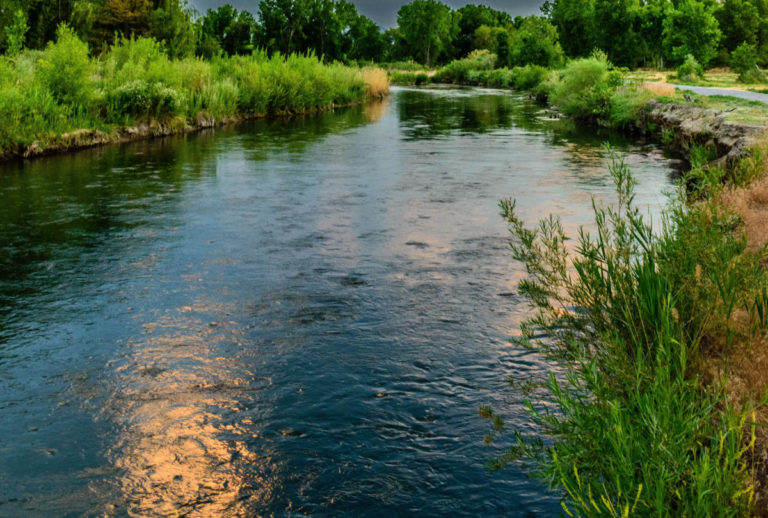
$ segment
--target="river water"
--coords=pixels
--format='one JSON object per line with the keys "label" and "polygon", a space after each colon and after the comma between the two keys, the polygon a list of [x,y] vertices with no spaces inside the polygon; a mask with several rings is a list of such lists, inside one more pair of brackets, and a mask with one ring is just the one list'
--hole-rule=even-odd
{"label": "river water", "polygon": [[[506,228],[496,205],[502,197],[516,197],[522,214],[533,221],[552,211],[561,215],[568,230],[591,221],[590,198],[613,199],[603,136],[585,135],[518,96],[501,90],[395,89],[389,101],[291,121],[264,121],[187,136],[112,147],[0,167],[0,516],[478,516],[547,516],[559,514],[559,500],[515,465],[491,474],[483,466],[504,447],[482,444],[489,425],[477,415],[478,406],[490,403],[513,427],[535,433],[522,407],[523,396],[506,382],[540,376],[550,368],[540,357],[508,344],[527,309],[514,290],[522,269],[510,258]],[[656,146],[612,138],[614,148],[627,159],[639,181],[638,201],[657,213],[675,165]]]}

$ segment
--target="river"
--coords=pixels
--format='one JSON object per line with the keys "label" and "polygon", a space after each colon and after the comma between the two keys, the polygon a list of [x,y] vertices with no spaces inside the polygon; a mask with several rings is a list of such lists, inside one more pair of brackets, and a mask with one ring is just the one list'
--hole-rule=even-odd
{"label": "river", "polygon": [[522,269],[510,256],[507,231],[497,205],[502,197],[517,197],[521,214],[532,221],[555,211],[570,230],[591,222],[591,197],[610,202],[613,190],[602,142],[607,138],[631,166],[639,182],[637,202],[658,214],[676,164],[654,145],[579,131],[516,94],[496,90],[396,88],[386,101],[301,119],[255,122],[201,133],[0,165],[0,517],[97,516],[549,516],[559,514],[559,500],[517,465],[492,473],[484,469],[488,458],[503,452],[504,441],[489,447],[482,443],[489,424],[478,417],[478,406],[490,404],[514,427],[536,434],[521,405],[525,397],[506,382],[540,377],[551,368],[540,357],[509,344],[528,308],[514,290]]}

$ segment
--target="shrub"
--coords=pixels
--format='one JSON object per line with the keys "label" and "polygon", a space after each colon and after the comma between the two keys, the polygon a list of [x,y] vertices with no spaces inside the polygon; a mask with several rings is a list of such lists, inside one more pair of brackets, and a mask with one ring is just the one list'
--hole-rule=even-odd
{"label": "shrub", "polygon": [[682,81],[689,82],[695,81],[698,78],[703,78],[704,73],[703,68],[692,54],[688,54],[683,64],[678,67],[677,72],[678,79]]}
{"label": "shrub", "polygon": [[[535,313],[522,327],[522,342],[557,362],[565,372],[562,377],[550,376],[542,402],[527,402],[531,417],[556,443],[549,444],[517,434],[508,453],[492,465],[496,467],[520,459],[534,461],[537,475],[565,490],[564,508],[569,516],[749,516],[755,488],[749,484],[748,460],[755,437],[754,424],[729,406],[720,390],[708,395],[693,371],[702,336],[727,324],[728,308],[747,300],[768,281],[756,255],[744,254],[743,240],[730,215],[707,204],[688,208],[682,187],[663,221],[661,233],[654,231],[634,205],[634,180],[623,162],[614,161],[611,168],[618,192],[618,203],[612,207],[594,206],[597,230],[594,236],[581,230],[577,245],[571,248],[558,218],[551,216],[531,230],[516,215],[514,202],[502,201],[502,213],[511,226],[513,256],[525,265],[528,277],[520,283],[519,291],[528,297]],[[494,420],[490,439],[503,430],[503,420],[484,406],[480,414]],[[714,322],[712,315],[724,315]]]}
{"label": "shrub", "polygon": [[440,82],[460,84],[468,82],[470,71],[474,71],[493,70],[497,59],[496,55],[485,49],[472,51],[466,58],[458,60],[454,60],[437,72],[435,76],[435,81]]}
{"label": "shrub", "polygon": [[577,118],[595,120],[599,122],[608,116],[610,109],[610,98],[616,88],[624,82],[620,73],[610,70],[610,65],[604,56],[596,56],[572,61],[562,73],[560,81],[554,85],[549,98],[564,114]]}
{"label": "shrub", "polygon": [[516,67],[513,69],[514,85],[515,89],[520,90],[532,90],[544,81],[548,76],[549,72],[545,67],[534,65],[527,65],[523,67]]}
{"label": "shrub", "polygon": [[403,72],[390,72],[390,76],[393,83],[399,84],[414,85],[421,85],[425,84],[429,82],[429,76],[425,73]]}
{"label": "shrub", "polygon": [[47,88],[59,103],[71,105],[75,110],[87,107],[93,95],[93,85],[91,81],[93,66],[89,56],[88,45],[78,38],[74,31],[65,25],[61,25],[57,32],[57,41],[48,45],[42,58],[37,62],[36,79]]}
{"label": "shrub", "polygon": [[640,86],[632,84],[619,87],[610,97],[610,105],[609,118],[610,126],[614,128],[628,128],[638,123],[640,113],[644,108],[654,97],[653,93]]}
{"label": "shrub", "polygon": [[765,82],[765,75],[758,67],[758,54],[755,46],[746,42],[744,42],[731,53],[731,66],[735,72],[739,73],[739,81],[746,83],[760,83]]}
{"label": "shrub", "polygon": [[177,90],[167,87],[160,82],[150,83],[142,79],[137,79],[120,86],[107,94],[107,101],[109,108],[109,119],[118,122],[122,122],[127,114],[136,117],[159,116],[175,114],[179,111],[181,104],[181,95]]}

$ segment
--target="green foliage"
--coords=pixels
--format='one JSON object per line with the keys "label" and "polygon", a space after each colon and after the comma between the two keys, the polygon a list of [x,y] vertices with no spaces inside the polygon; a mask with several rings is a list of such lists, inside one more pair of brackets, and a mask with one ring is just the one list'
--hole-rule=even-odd
{"label": "green foliage", "polygon": [[509,63],[514,66],[536,65],[551,68],[560,68],[566,59],[559,43],[556,28],[543,18],[533,16],[524,19],[512,36],[511,46],[512,48]]}
{"label": "green foliage", "polygon": [[[239,11],[227,3],[214,10],[209,9],[204,17],[199,21],[200,33],[200,45],[197,53],[209,58],[221,51],[229,55],[250,53],[253,49],[253,34],[256,28],[256,21],[248,11]],[[269,2],[262,2],[262,9],[267,9]]]}
{"label": "green foliage", "polygon": [[[452,55],[454,59],[464,57],[477,48],[475,44],[478,29],[483,26],[490,28],[505,28],[511,25],[513,21],[511,16],[505,12],[499,11],[483,5],[468,4],[457,10],[459,31],[453,42],[454,51]],[[490,47],[483,47],[498,53],[498,48],[494,49]],[[501,61],[502,65],[507,62]]]}
{"label": "green foliage", "polygon": [[153,116],[157,117],[164,116],[177,112],[181,104],[180,93],[176,90],[167,87],[160,82],[151,83],[144,80],[138,79],[126,83],[109,92],[107,99],[110,118],[115,122],[122,122],[126,115],[142,118]]}
{"label": "green foliage", "polygon": [[692,54],[688,54],[685,59],[685,61],[677,68],[677,76],[680,81],[689,82],[695,81],[698,78],[702,78],[704,74],[703,68]]}
{"label": "green foliage", "polygon": [[90,58],[87,44],[80,40],[69,27],[62,25],[58,30],[56,43],[50,43],[37,65],[36,77],[52,94],[55,99],[62,104],[69,105],[75,110],[87,108],[93,96],[93,86],[91,82],[91,76],[93,68]]}
{"label": "green foliage", "polygon": [[[729,407],[721,393],[709,394],[692,373],[702,336],[726,327],[729,311],[741,301],[754,301],[767,280],[757,256],[748,253],[731,215],[718,210],[711,204],[688,205],[682,187],[663,219],[661,233],[653,231],[633,202],[635,183],[625,164],[614,160],[611,167],[619,198],[615,207],[594,206],[597,230],[594,236],[581,229],[575,249],[566,245],[568,240],[558,219],[551,216],[531,230],[516,216],[514,201],[502,201],[502,214],[509,221],[514,257],[525,265],[528,275],[518,288],[530,301],[536,315],[523,325],[523,343],[560,363],[564,376],[551,375],[543,399],[527,404],[533,419],[556,442],[551,446],[517,433],[509,453],[494,463],[495,467],[521,459],[534,460],[536,474],[567,493],[562,508],[571,516],[747,516],[753,503],[753,488],[748,485],[748,460],[755,437],[754,425],[747,423],[746,416]],[[485,407],[481,413],[494,421],[492,437],[505,431],[499,417]],[[744,445],[744,435],[753,439]]]}
{"label": "green foliage", "polygon": [[735,49],[731,54],[731,65],[734,71],[738,73],[740,81],[746,83],[758,83],[765,82],[765,75],[758,67],[758,57],[755,45],[744,42]]}
{"label": "green foliage", "polygon": [[641,113],[654,97],[652,93],[633,84],[626,84],[619,87],[614,91],[610,97],[609,124],[612,128],[621,128],[628,129],[633,127],[638,124],[641,119]]}
{"label": "green foliage", "polygon": [[24,11],[20,10],[14,11],[13,24],[5,28],[6,42],[6,53],[10,56],[16,56],[23,48],[26,34],[29,29]]}
{"label": "green foliage", "polygon": [[458,19],[448,6],[436,0],[413,0],[413,2],[403,5],[398,12],[398,26],[405,45],[409,50],[413,58],[430,66],[439,59],[441,54],[447,50],[459,31]]}
{"label": "green foliage", "polygon": [[495,48],[497,55],[497,66],[505,67],[510,65],[512,56],[511,49],[511,40],[508,31],[500,31],[496,37],[496,44]]}
{"label": "green foliage", "polygon": [[513,74],[513,82],[514,88],[521,91],[532,90],[546,80],[550,72],[544,67],[533,65],[527,65],[522,67],[516,67],[512,70]]}
{"label": "green foliage", "polygon": [[559,35],[560,42],[566,54],[571,57],[584,57],[589,55],[595,47],[594,34],[595,27],[593,22],[594,12],[594,5],[592,0],[553,0],[546,3],[543,9],[548,15],[549,20],[556,28]]}
{"label": "green foliage", "polygon": [[429,83],[429,78],[427,74],[423,72],[404,72],[396,71],[390,73],[391,81],[396,84],[409,85],[421,85]]}
{"label": "green foliage", "polygon": [[161,0],[158,6],[149,14],[149,27],[151,36],[163,43],[169,56],[174,59],[186,57],[194,54],[196,48],[197,34],[191,19],[190,13],[186,8],[186,0]]}
{"label": "green foliage", "polygon": [[601,122],[609,118],[611,97],[617,87],[623,83],[621,74],[612,70],[605,57],[600,55],[596,55],[592,57],[573,61],[563,70],[560,81],[555,85],[549,99],[565,114],[574,118]]}
{"label": "green foliage", "polygon": [[[438,71],[434,77],[434,81],[438,82],[460,84],[465,84],[470,83],[470,75],[472,72],[493,70],[497,59],[496,55],[486,50],[475,50],[466,58],[453,61]],[[477,76],[472,83],[477,82]]]}
{"label": "green foliage", "polygon": [[58,41],[43,52],[25,51],[13,59],[0,57],[0,116],[4,122],[0,130],[0,155],[20,150],[36,141],[43,147],[68,132],[80,129],[100,129],[104,131],[145,121],[154,121],[176,126],[196,123],[200,117],[217,121],[230,117],[305,112],[365,100],[367,84],[360,69],[337,64],[327,65],[312,55],[269,56],[263,50],[247,56],[223,56],[207,61],[198,58],[170,59],[163,44],[151,38],[119,38],[106,54],[90,58],[86,45],[69,28],[62,26]]}
{"label": "green foliage", "polygon": [[664,22],[663,29],[663,44],[667,55],[673,60],[678,63],[682,62],[689,55],[693,55],[698,62],[705,66],[716,56],[721,34],[717,20],[714,15],[714,4],[703,2],[699,0],[680,0],[674,9],[670,10]]}
{"label": "green foliage", "polygon": [[721,43],[724,54],[731,53],[744,43],[754,46],[758,56],[758,64],[763,65],[768,64],[768,0],[723,0],[716,14],[720,28],[723,34]]}

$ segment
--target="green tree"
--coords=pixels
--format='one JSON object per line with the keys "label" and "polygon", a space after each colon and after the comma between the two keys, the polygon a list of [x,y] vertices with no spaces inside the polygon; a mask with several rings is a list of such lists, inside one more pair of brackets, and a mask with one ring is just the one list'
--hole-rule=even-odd
{"label": "green tree", "polygon": [[511,65],[511,39],[508,31],[505,30],[498,33],[496,37],[497,66],[501,68]]}
{"label": "green tree", "polygon": [[664,22],[669,12],[673,7],[669,0],[646,0],[640,8],[638,34],[639,34],[639,52],[642,57],[642,62],[647,65],[663,68],[664,62],[663,30]]}
{"label": "green tree", "polygon": [[451,45],[459,30],[458,19],[448,6],[436,0],[415,0],[411,3],[404,5],[398,10],[398,27],[405,43],[410,52],[411,57],[431,67]]}
{"label": "green tree", "polygon": [[510,64],[514,66],[536,65],[553,68],[558,68],[564,64],[564,54],[559,42],[556,28],[545,19],[540,17],[532,16],[522,20],[518,29],[512,34]]}
{"label": "green tree", "polygon": [[759,63],[768,63],[768,0],[724,0],[716,14],[723,35],[721,42],[723,56],[727,56],[731,52],[744,43],[755,45]]}
{"label": "green tree", "polygon": [[94,48],[97,48],[113,44],[116,36],[147,36],[150,31],[150,15],[152,6],[149,0],[105,0],[94,22],[89,40]]}
{"label": "green tree", "polygon": [[0,0],[0,48],[7,48],[7,35],[4,29],[14,24],[16,14],[20,9],[25,16],[28,27],[24,43],[26,48],[41,49],[49,42],[55,40],[58,24],[68,22],[72,8],[72,0]]}
{"label": "green tree", "polygon": [[21,52],[23,48],[26,35],[29,28],[27,24],[27,19],[25,13],[19,8],[14,14],[14,19],[13,24],[5,28],[6,42],[6,53],[11,56],[14,56]]}
{"label": "green tree", "polygon": [[195,50],[197,35],[185,0],[160,0],[156,9],[151,12],[149,18],[151,35],[156,39],[164,43],[168,54],[171,58],[179,58],[193,54]]}
{"label": "green tree", "polygon": [[759,83],[765,81],[765,75],[758,67],[758,56],[756,46],[751,43],[744,42],[734,50],[731,54],[730,64],[735,72],[739,73],[739,81],[746,83]]}
{"label": "green tree", "polygon": [[348,56],[351,59],[373,61],[381,60],[384,56],[386,49],[385,39],[379,27],[371,20],[365,16],[361,15],[357,15],[350,23],[348,33],[351,44]]}
{"label": "green tree", "polygon": [[74,108],[87,106],[93,89],[91,83],[92,65],[87,44],[79,39],[72,29],[62,23],[57,32],[57,39],[55,43],[49,43],[43,56],[39,61],[35,73],[38,80],[47,87],[57,101]]}
{"label": "green tree", "polygon": [[198,44],[198,54],[206,57],[210,57],[221,51],[229,55],[246,54],[253,50],[253,37],[256,27],[256,21],[248,11],[239,11],[227,3],[214,10],[209,9],[204,17],[199,21],[200,29],[200,38]]}
{"label": "green tree", "polygon": [[642,59],[642,48],[637,30],[640,25],[640,6],[638,0],[594,0],[592,26],[595,46],[606,53],[610,61],[619,66],[636,67]]}
{"label": "green tree", "polygon": [[469,4],[457,10],[459,16],[458,23],[459,31],[453,43],[453,58],[463,58],[470,52],[476,48],[473,44],[475,40],[477,30],[482,26],[491,27],[506,27],[513,24],[512,17],[507,13],[482,5]]}
{"label": "green tree", "polygon": [[716,55],[721,33],[717,20],[714,15],[715,4],[694,0],[679,0],[676,7],[669,11],[663,25],[663,43],[666,56],[677,63],[683,62],[688,54],[693,55],[702,66],[706,67]]}
{"label": "green tree", "polygon": [[259,4],[260,29],[259,44],[267,49],[280,52],[285,54],[302,50],[306,39],[304,34],[305,28],[309,25],[311,14],[311,6],[307,0],[262,0]]}
{"label": "green tree", "polygon": [[542,11],[556,28],[562,48],[569,57],[582,57],[590,55],[596,46],[593,33],[594,25],[594,0],[553,0],[545,2]]}

